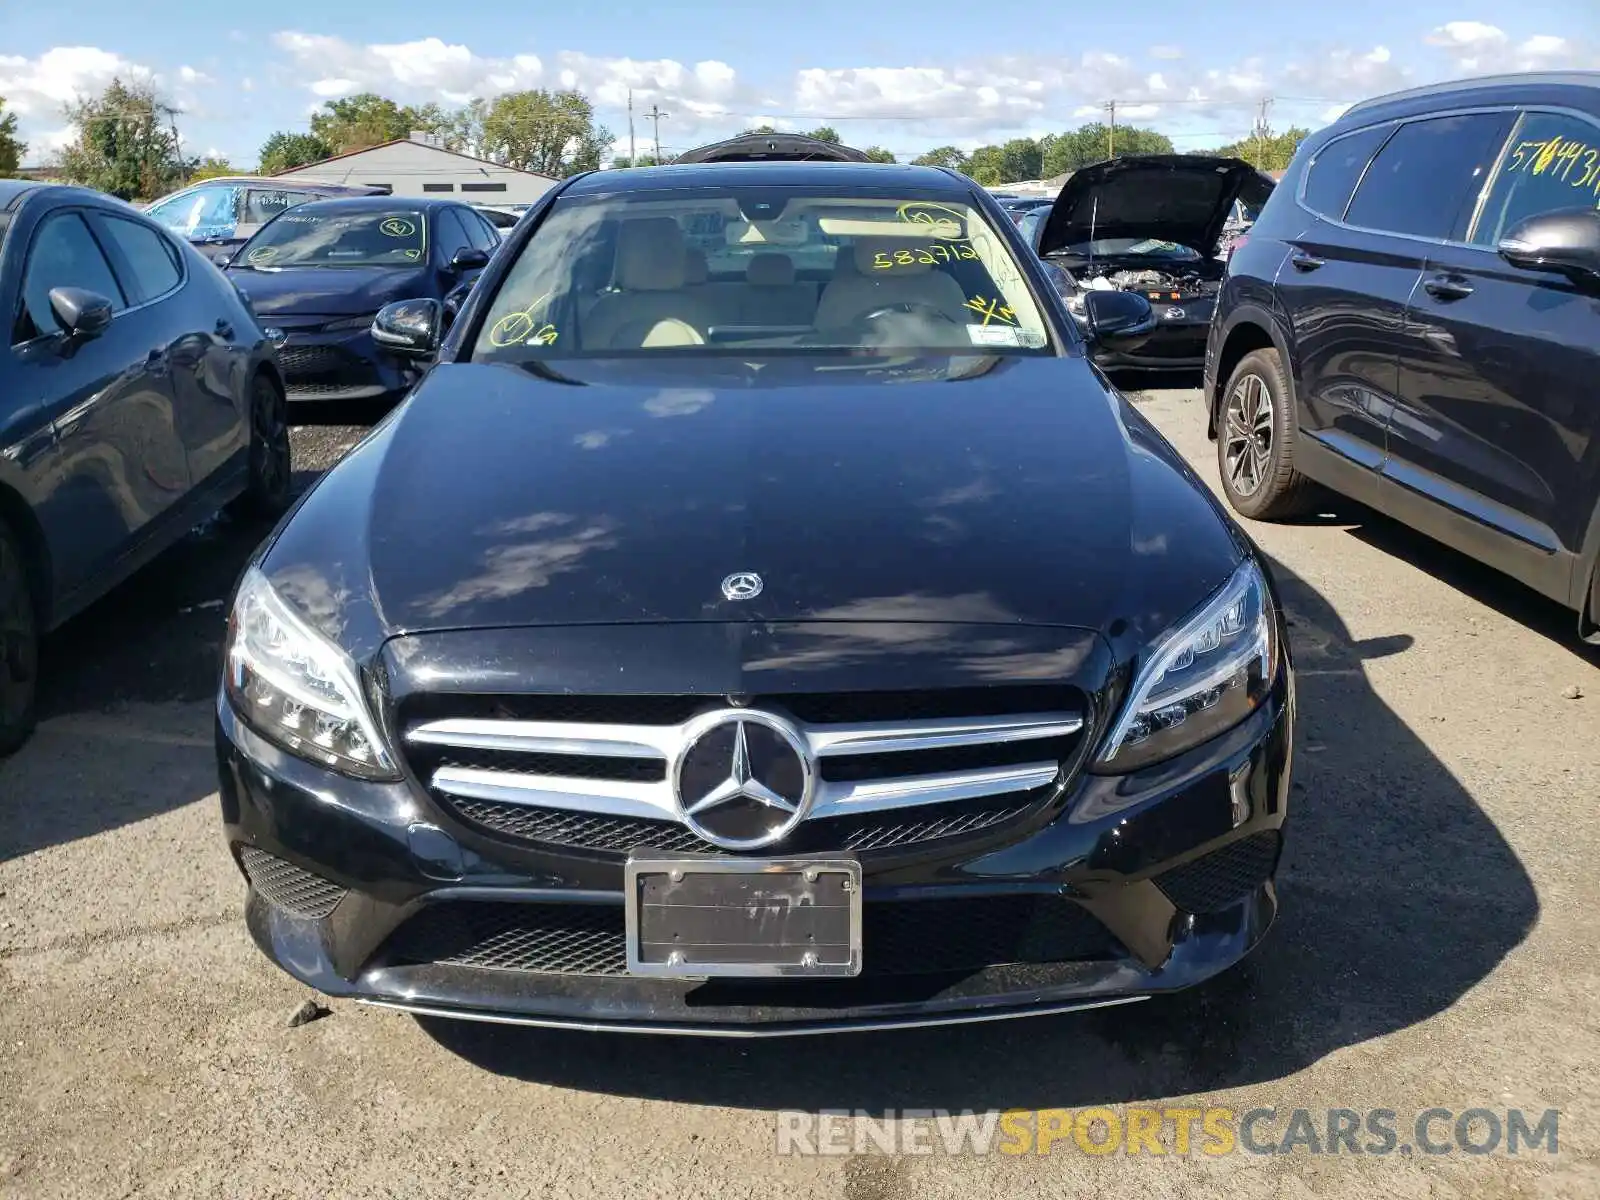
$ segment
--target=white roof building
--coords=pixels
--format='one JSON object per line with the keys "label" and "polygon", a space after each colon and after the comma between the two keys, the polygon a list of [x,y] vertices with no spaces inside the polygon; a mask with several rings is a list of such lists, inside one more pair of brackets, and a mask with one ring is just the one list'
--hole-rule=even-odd
{"label": "white roof building", "polygon": [[387,186],[395,196],[454,196],[468,203],[492,205],[532,204],[557,183],[551,178],[444,148],[436,135],[415,131],[409,137],[341,155],[279,173],[276,178],[302,178],[324,182]]}

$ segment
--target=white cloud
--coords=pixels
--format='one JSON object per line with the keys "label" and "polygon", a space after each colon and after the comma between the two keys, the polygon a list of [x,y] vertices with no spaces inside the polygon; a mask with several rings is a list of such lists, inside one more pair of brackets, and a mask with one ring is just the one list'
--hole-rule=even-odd
{"label": "white cloud", "polygon": [[54,47],[36,58],[0,55],[0,96],[5,96],[8,108],[24,118],[58,117],[64,106],[100,91],[115,77],[146,81],[154,77],[153,71],[111,52],[91,46]]}
{"label": "white cloud", "polygon": [[178,70],[178,78],[182,83],[193,86],[204,86],[212,84],[216,81],[209,75],[189,65],[181,65]]}
{"label": "white cloud", "polygon": [[1455,49],[1477,49],[1504,45],[1507,41],[1507,35],[1498,27],[1475,21],[1452,21],[1438,27],[1425,39],[1429,44]]}
{"label": "white cloud", "polygon": [[1516,43],[1507,32],[1496,26],[1474,21],[1455,21],[1436,27],[1425,39],[1427,43],[1444,51],[1451,61],[1454,74],[1481,74],[1548,69],[1600,67],[1600,43],[1582,41],[1550,34],[1533,34]]}
{"label": "white cloud", "polygon": [[1154,45],[1149,48],[1148,53],[1151,58],[1162,60],[1177,60],[1184,58],[1184,52],[1181,47],[1170,45]]}

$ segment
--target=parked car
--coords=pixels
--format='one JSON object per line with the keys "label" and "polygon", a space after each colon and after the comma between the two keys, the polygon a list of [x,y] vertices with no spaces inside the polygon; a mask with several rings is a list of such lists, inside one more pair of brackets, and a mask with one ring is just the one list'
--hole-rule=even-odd
{"label": "parked car", "polygon": [[1600,72],[1495,77],[1413,90],[1365,102],[1302,144],[1284,180],[1233,257],[1208,347],[1205,385],[1224,489],[1235,510],[1263,520],[1291,516],[1311,504],[1314,483],[1351,496],[1522,581],[1580,613],[1580,631],[1594,640],[1600,611],[1600,407],[1593,396],[1600,346]]}
{"label": "parked car", "polygon": [[145,212],[177,235],[186,238],[212,260],[232,253],[273,217],[295,205],[315,199],[381,194],[388,190],[374,186],[328,184],[297,180],[290,182],[269,177],[216,177],[176,192],[147,206]]}
{"label": "parked car", "polygon": [[1145,155],[1111,160],[1077,170],[1067,181],[1040,228],[1035,248],[1061,275],[1069,311],[1080,317],[1086,297],[1093,291],[1119,289],[1140,293],[1153,303],[1159,330],[1133,351],[1103,354],[1098,359],[1104,367],[1196,371],[1203,367],[1210,319],[1227,264],[1220,247],[1226,225],[1245,207],[1259,207],[1274,190],[1273,179],[1241,160],[1203,155]]}
{"label": "parked car", "polygon": [[504,237],[504,231],[514,227],[521,217],[525,207],[474,205],[475,210],[491,223]]}
{"label": "parked car", "polygon": [[1054,201],[1053,197],[1016,197],[1002,198],[1001,203],[1016,224],[1020,226],[1026,215],[1037,210],[1049,211]]}
{"label": "parked car", "polygon": [[[1155,428],[1087,362],[1087,347],[1002,209],[965,176],[926,166],[782,161],[612,170],[564,180],[511,235],[441,343],[438,300],[393,303],[373,323],[379,340],[436,364],[390,418],[318,483],[250,564],[233,601],[217,739],[225,836],[249,885],[245,919],[260,949],[318,992],[422,1012],[584,1028],[754,1035],[982,1020],[1128,1001],[1202,982],[1244,956],[1271,924],[1290,769],[1294,695],[1281,611],[1264,560]],[[1110,345],[1150,330],[1148,299],[1109,291],[1086,301],[1086,335]],[[687,234],[716,217],[745,267],[697,281]],[[797,278],[789,255],[832,246],[835,269],[821,282]]]}
{"label": "parked car", "polygon": [[383,305],[400,298],[440,299],[448,320],[500,242],[499,231],[473,206],[450,200],[369,197],[318,201],[301,205],[265,224],[237,254],[223,260],[226,275],[246,295],[274,339],[290,400],[389,401],[400,397],[419,377],[414,360],[400,358],[372,340],[372,318]]}
{"label": "parked car", "polygon": [[19,747],[32,725],[38,674],[38,639],[96,599],[223,504],[239,500],[259,511],[276,512],[288,501],[290,453],[282,385],[267,340],[241,297],[195,251],[130,206],[89,189],[0,180],[0,311],[8,314],[9,352],[0,363],[0,754]]}

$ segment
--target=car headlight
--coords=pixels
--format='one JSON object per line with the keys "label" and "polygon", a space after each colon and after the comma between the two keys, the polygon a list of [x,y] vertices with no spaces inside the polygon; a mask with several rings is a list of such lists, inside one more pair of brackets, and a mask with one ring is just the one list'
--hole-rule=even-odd
{"label": "car headlight", "polygon": [[367,779],[392,779],[400,777],[364,701],[355,664],[341,649],[309,627],[274,591],[263,574],[253,566],[240,585],[229,620],[224,668],[226,692],[242,719],[254,730],[292,754],[341,773]]}
{"label": "car headlight", "polygon": [[1065,302],[1067,310],[1073,317],[1081,319],[1087,317],[1083,294],[1075,293],[1066,298]]}
{"label": "car headlight", "polygon": [[1279,651],[1276,617],[1267,583],[1255,561],[1245,560],[1228,582],[1193,614],[1158,638],[1135,678],[1128,697],[1102,748],[1096,765],[1126,771],[1152,764],[1210,739],[1244,719],[1264,701],[1275,679]]}
{"label": "car headlight", "polygon": [[369,328],[376,315],[375,311],[364,315],[345,318],[330,322],[323,326],[324,332],[335,332]]}

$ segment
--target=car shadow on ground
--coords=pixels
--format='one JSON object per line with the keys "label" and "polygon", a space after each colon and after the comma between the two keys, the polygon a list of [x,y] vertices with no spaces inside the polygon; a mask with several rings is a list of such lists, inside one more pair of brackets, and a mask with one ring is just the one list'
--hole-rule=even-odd
{"label": "car shadow on ground", "polygon": [[[209,701],[217,690],[228,597],[256,548],[272,530],[272,523],[221,512],[197,528],[103,598],[50,634],[41,647],[38,714],[41,725],[103,714],[116,721],[128,706]],[[31,807],[25,818],[7,820],[6,803],[26,799],[0,793],[0,861],[144,820],[195,798],[178,788],[141,788],[119,795],[82,794],[73,803]],[[364,430],[358,427],[296,430],[294,485],[297,493],[312,483]],[[209,724],[182,732],[186,738],[205,739],[210,733]]]}
{"label": "car shadow on ground", "polygon": [[1351,640],[1331,606],[1304,581],[1276,564],[1299,674],[1300,720],[1287,848],[1280,876],[1283,916],[1264,944],[1241,968],[1196,990],[1127,1007],[974,1026],[750,1042],[584,1034],[420,1018],[420,1025],[442,1046],[489,1071],[533,1081],[605,1093],[750,1109],[1041,1108],[1187,1094],[1282,1079],[1336,1051],[1410,1026],[1442,1012],[1487,976],[1536,924],[1540,906],[1531,880],[1497,828],[1421,739],[1369,686],[1362,664],[1368,659],[1406,651],[1412,640],[1402,632],[1360,643]]}

